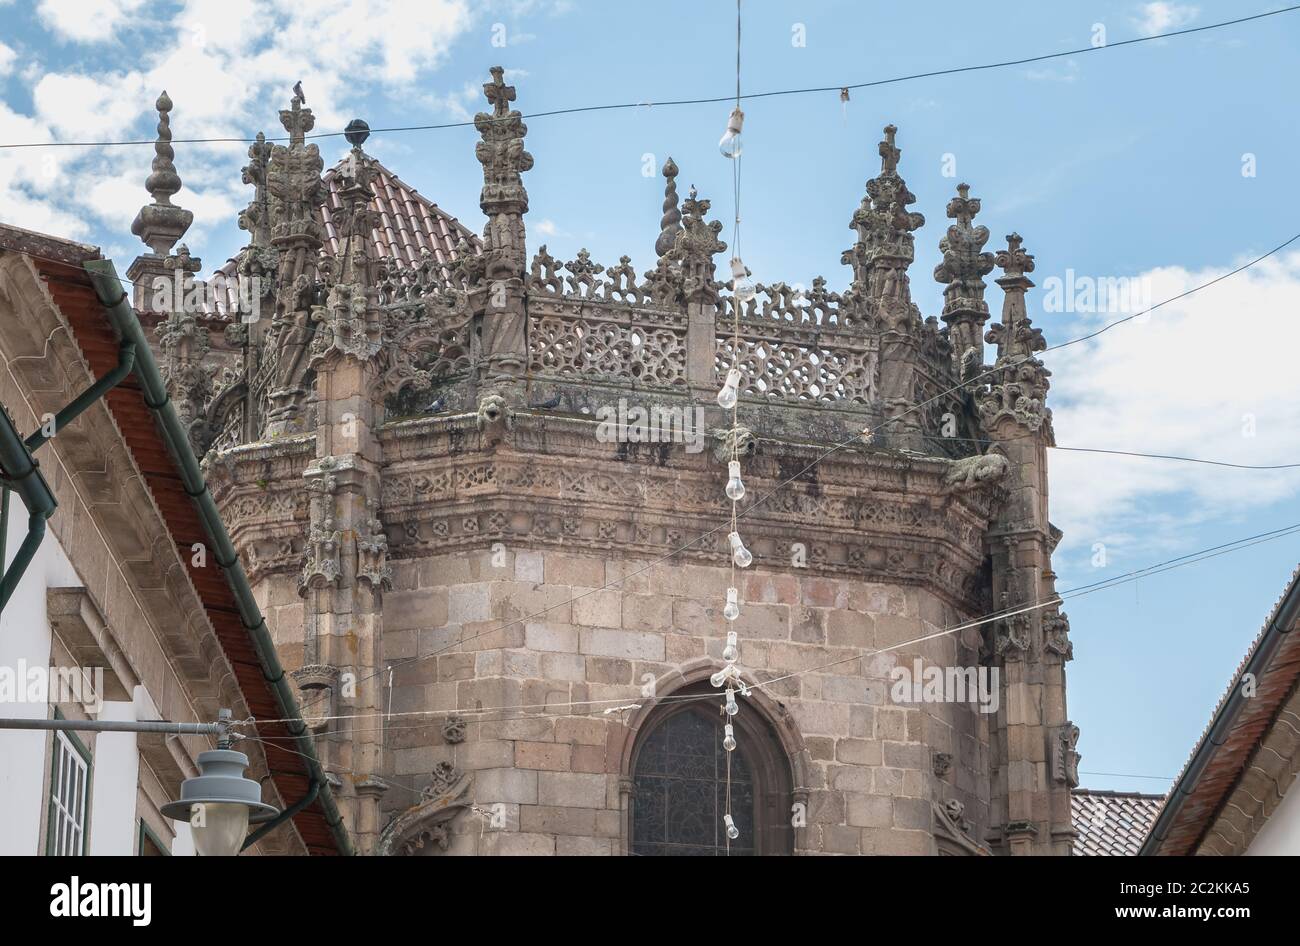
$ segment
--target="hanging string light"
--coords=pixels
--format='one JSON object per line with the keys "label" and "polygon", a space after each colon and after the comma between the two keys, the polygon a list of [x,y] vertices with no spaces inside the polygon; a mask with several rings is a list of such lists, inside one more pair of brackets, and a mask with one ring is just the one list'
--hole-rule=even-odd
{"label": "hanging string light", "polygon": [[[727,590],[723,616],[728,622],[737,620],[740,613],[735,569],[749,567],[753,561],[752,553],[745,547],[738,530],[737,504],[747,493],[740,473],[738,405],[742,373],[738,364],[740,356],[740,317],[742,309],[756,298],[757,288],[740,256],[740,175],[744,113],[740,107],[741,0],[737,0],[736,61],[736,100],[719,146],[721,154],[732,161],[733,175],[734,220],[732,244],[730,306],[732,319],[731,364],[717,397],[718,406],[731,411],[728,472],[725,494],[731,505],[731,527],[728,538],[731,555],[731,582]],[[732,721],[739,711],[735,693],[750,694],[736,665],[738,657],[738,633],[728,630],[722,654],[725,666],[711,677],[710,683],[717,688],[725,687],[723,708],[726,720],[722,744],[726,757],[726,786],[724,822],[727,855],[732,841],[740,837],[732,812],[731,767],[732,754],[738,746]]]}

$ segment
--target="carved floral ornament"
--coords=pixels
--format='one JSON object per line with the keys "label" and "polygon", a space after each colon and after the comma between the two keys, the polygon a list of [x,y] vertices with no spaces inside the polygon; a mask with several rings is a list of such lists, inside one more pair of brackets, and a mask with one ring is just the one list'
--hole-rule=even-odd
{"label": "carved floral ornament", "polygon": [[445,852],[450,846],[452,821],[462,812],[471,807],[470,793],[474,775],[462,772],[449,763],[441,762],[434,767],[429,784],[422,792],[418,803],[394,816],[381,832],[374,853],[379,856],[432,854]]}

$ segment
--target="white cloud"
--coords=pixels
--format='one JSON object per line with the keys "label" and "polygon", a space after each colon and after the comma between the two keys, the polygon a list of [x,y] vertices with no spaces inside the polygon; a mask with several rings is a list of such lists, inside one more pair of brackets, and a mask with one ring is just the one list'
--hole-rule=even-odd
{"label": "white cloud", "polygon": [[0,77],[7,75],[12,71],[13,64],[17,55],[13,49],[0,40]]}
{"label": "white cloud", "polygon": [[144,0],[40,0],[37,11],[42,22],[60,38],[78,42],[98,42],[110,39],[117,28],[127,21],[140,7]]}
{"label": "white cloud", "polygon": [[1158,0],[1158,2],[1150,2],[1143,4],[1136,20],[1139,29],[1145,37],[1178,29],[1188,24],[1196,18],[1200,11],[1197,7],[1168,0]]}
{"label": "white cloud", "polygon": [[1039,69],[1030,69],[1025,72],[1025,77],[1032,81],[1040,81],[1066,83],[1072,83],[1078,80],[1081,69],[1075,60],[1069,58],[1061,67],[1051,67]]}
{"label": "white cloud", "polygon": [[[467,115],[469,101],[482,95],[478,83],[433,102],[421,100],[416,83],[443,63],[453,45],[472,27],[476,10],[468,0],[181,0],[180,6],[144,16],[140,0],[43,0],[37,10],[44,26],[59,39],[95,43],[129,26],[147,36],[140,55],[101,64],[91,60],[52,69],[29,60],[21,76],[32,97],[31,115],[18,114],[0,102],[0,140],[19,142],[152,138],[155,129],[154,100],[165,88],[174,102],[170,125],[175,138],[242,137],[261,128],[270,136],[281,135],[277,112],[288,103],[293,84],[301,79],[319,131],[341,128],[356,112],[356,105],[378,93]],[[137,209],[149,199],[143,186],[153,154],[145,147],[97,149],[54,148],[10,151],[0,163],[0,221],[64,236],[85,237],[97,219],[113,234],[126,233]],[[175,199],[196,215],[187,239],[193,242],[207,229],[229,225],[249,197],[238,176],[248,146],[237,143],[179,143],[175,162],[187,187]],[[0,44],[0,75],[10,67],[11,51]]]}
{"label": "white cloud", "polygon": [[[1064,446],[1093,447],[1263,465],[1300,462],[1300,376],[1295,372],[1294,352],[1300,349],[1300,321],[1293,316],[1300,301],[1300,253],[1293,252],[1262,264],[1079,345],[1046,356],[1053,373],[1052,403],[1057,440]],[[1300,494],[1300,471],[1237,470],[1180,462],[1053,451],[1050,456],[1052,517],[1066,533],[1064,549],[1076,555],[1096,542],[1121,542],[1135,552],[1173,547],[1177,532],[1190,521],[1235,516]],[[1195,272],[1167,266],[1139,275],[1150,280],[1152,302],[1159,302],[1208,281],[1226,270]],[[1065,335],[1047,325],[1049,342]],[[1094,328],[1117,315],[1096,316]]]}

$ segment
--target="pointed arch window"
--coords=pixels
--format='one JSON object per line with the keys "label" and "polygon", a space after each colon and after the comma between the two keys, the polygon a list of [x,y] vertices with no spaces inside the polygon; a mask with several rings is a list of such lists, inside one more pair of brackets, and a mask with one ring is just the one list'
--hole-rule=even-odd
{"label": "pointed arch window", "polygon": [[[655,710],[640,729],[632,760],[633,797],[629,851],[636,856],[725,856],[728,852],[722,817],[727,809],[727,753],[722,747],[724,720],[718,699],[678,700],[678,696],[719,696],[706,682],[677,692]],[[731,811],[741,836],[730,844],[731,856],[786,854],[792,853],[790,766],[771,727],[752,703],[745,702],[734,722],[738,747],[731,755]]]}

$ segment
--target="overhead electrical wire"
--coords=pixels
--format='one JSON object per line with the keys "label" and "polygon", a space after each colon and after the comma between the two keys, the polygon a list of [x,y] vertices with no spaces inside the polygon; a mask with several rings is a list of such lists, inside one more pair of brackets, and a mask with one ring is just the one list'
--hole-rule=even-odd
{"label": "overhead electrical wire", "polygon": [[[1156,34],[1057,52],[980,64],[947,68],[854,83],[745,93],[740,99],[746,100],[874,88],[923,79],[1027,65],[1175,38],[1244,24],[1300,10],[1298,4],[1238,18]],[[583,113],[634,109],[651,107],[662,108],[724,103],[736,100],[736,95],[614,103],[599,105],[567,107],[526,113],[522,117],[526,120]],[[110,147],[155,145],[155,139],[141,140],[0,143],[0,150],[58,147]],[[442,130],[474,126],[474,120],[384,127],[371,129],[373,134]],[[250,143],[256,141],[256,137],[215,137],[173,138],[171,144]],[[345,136],[345,131],[307,134],[307,140]],[[289,140],[287,136],[264,138],[272,142]]]}

